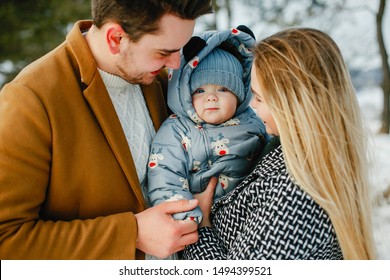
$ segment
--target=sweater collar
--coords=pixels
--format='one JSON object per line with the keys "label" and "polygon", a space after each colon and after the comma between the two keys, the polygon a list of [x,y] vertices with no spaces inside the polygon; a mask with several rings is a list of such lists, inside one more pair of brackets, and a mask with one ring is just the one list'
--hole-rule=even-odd
{"label": "sweater collar", "polygon": [[129,85],[131,85],[130,83],[118,76],[104,71],[98,68],[98,69],[103,81],[107,88],[123,88]]}

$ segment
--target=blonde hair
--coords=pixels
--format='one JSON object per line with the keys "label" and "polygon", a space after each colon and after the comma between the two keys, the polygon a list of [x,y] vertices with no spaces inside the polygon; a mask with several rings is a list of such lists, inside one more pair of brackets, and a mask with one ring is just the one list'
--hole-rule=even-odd
{"label": "blonde hair", "polygon": [[307,28],[291,28],[271,36],[259,42],[254,51],[255,59],[254,64],[264,99],[271,111],[278,129],[287,167],[293,178],[328,214],[332,222],[345,259],[373,259],[375,254],[372,230],[371,203],[368,173],[368,166],[365,131],[363,128],[362,119],[354,90],[347,67],[335,42],[326,34],[318,30]]}

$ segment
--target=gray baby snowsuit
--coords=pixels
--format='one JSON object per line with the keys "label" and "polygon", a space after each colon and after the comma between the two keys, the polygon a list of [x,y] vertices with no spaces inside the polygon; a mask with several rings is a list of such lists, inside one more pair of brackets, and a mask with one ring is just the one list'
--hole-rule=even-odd
{"label": "gray baby snowsuit", "polygon": [[[250,50],[255,44],[255,39],[244,29],[240,27],[223,31],[210,31],[199,36],[205,43],[200,51],[195,51],[194,57],[187,58],[185,51],[191,48],[191,40],[183,50],[181,57],[181,69],[169,71],[168,97],[168,105],[174,113],[162,124],[153,141],[148,166],[148,200],[152,206],[167,201],[186,199],[193,199],[193,194],[204,191],[211,177],[215,176],[219,178],[214,200],[218,199],[235,188],[252,170],[256,164],[258,157],[268,138],[263,123],[249,105],[252,95],[250,88],[250,74],[253,56]],[[235,116],[224,123],[217,125],[208,124],[201,121],[197,115],[193,106],[190,85],[191,74],[200,61],[225,40],[237,49],[243,58],[243,66],[244,98],[237,108]],[[199,207],[190,212],[174,214],[174,219],[192,219],[199,223],[203,217]]]}

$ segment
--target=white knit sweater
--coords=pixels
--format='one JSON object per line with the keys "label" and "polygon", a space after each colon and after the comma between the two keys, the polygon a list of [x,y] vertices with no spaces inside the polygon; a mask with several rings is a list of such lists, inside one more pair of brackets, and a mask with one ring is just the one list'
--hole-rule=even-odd
{"label": "white knit sweater", "polygon": [[139,180],[143,189],[146,187],[146,170],[151,142],[155,134],[155,130],[146,105],[140,86],[137,84],[131,84],[118,76],[110,74],[99,69],[100,74],[106,87],[115,109],[121,124],[132,154]]}

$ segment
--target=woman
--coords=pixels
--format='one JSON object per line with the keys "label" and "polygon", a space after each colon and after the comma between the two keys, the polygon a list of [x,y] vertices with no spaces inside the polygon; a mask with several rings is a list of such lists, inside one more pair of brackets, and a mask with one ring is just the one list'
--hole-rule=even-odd
{"label": "woman", "polygon": [[365,134],[357,101],[347,68],[340,52],[334,41],[321,31],[307,28],[294,28],[280,32],[261,41],[254,50],[255,61],[252,70],[252,90],[254,95],[251,105],[264,122],[268,133],[275,136],[268,146],[268,153],[262,158],[253,172],[232,192],[213,205],[210,215],[211,198],[215,180],[210,183],[206,191],[198,196],[204,217],[199,230],[199,241],[185,248],[184,258],[191,259],[371,259],[375,257],[371,224],[370,199],[368,183]]}

